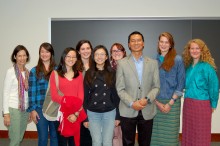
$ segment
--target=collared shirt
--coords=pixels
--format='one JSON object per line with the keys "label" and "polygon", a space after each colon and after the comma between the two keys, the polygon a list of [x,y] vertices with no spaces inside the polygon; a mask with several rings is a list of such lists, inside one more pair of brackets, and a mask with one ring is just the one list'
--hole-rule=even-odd
{"label": "collared shirt", "polygon": [[210,103],[212,108],[216,108],[218,103],[219,95],[219,81],[215,70],[209,63],[203,62],[198,62],[194,67],[191,65],[187,68],[186,73],[186,86],[185,91],[184,98],[191,98],[199,100],[210,100]]}
{"label": "collared shirt", "polygon": [[28,91],[29,101],[29,109],[28,107],[27,111],[30,112],[34,110],[38,107],[38,108],[42,108],[43,103],[45,98],[46,91],[48,86],[48,81],[43,77],[40,79],[37,78],[36,73],[36,67],[35,67],[31,69],[29,77],[29,87]]}
{"label": "collared shirt", "polygon": [[133,55],[132,55],[134,63],[135,63],[136,69],[138,76],[138,78],[141,85],[142,79],[143,69],[143,65],[144,59],[142,55],[138,60],[135,59]]}
{"label": "collared shirt", "polygon": [[175,93],[177,96],[181,96],[183,95],[183,91],[185,84],[185,70],[183,61],[181,56],[177,55],[175,58],[175,63],[173,67],[168,71],[165,70],[161,67],[160,67],[164,60],[164,58],[158,54],[157,56],[157,60],[159,65],[160,86],[160,92],[158,96],[156,97],[159,99],[171,99],[171,98]]}

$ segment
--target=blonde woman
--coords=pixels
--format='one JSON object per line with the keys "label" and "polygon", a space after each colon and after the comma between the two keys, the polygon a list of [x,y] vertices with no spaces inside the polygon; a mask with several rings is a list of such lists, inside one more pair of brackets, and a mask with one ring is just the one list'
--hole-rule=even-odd
{"label": "blonde woman", "polygon": [[205,42],[199,39],[194,39],[189,41],[185,47],[183,54],[184,63],[186,68],[186,77],[185,90],[183,110],[183,114],[182,137],[182,146],[196,145],[203,146],[209,146],[211,143],[211,119],[212,113],[217,106],[219,95],[219,81],[216,72],[216,66],[209,50]]}

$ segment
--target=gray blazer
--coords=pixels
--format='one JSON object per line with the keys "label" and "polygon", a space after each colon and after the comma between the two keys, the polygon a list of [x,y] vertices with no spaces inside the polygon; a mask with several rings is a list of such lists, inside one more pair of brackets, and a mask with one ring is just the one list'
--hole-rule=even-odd
{"label": "gray blazer", "polygon": [[118,62],[117,68],[116,79],[116,86],[118,94],[121,100],[119,106],[120,116],[130,118],[135,117],[138,115],[138,111],[137,111],[130,107],[130,103],[137,100],[142,98],[147,97],[150,99],[151,103],[147,105],[143,110],[142,108],[142,113],[145,120],[148,120],[153,119],[156,113],[156,106],[154,102],[155,99],[159,92],[160,85],[159,76],[158,64],[156,60],[151,59],[147,57],[144,57],[143,70],[142,79],[142,83],[140,84],[137,73],[135,64],[131,55],[129,55]]}

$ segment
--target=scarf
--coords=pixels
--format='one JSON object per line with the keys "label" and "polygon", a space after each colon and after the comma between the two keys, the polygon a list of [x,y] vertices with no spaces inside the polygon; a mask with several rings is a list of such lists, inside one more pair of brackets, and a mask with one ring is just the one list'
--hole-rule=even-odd
{"label": "scarf", "polygon": [[111,62],[111,66],[115,71],[117,68],[117,63],[113,58]]}
{"label": "scarf", "polygon": [[23,78],[22,74],[17,65],[16,63],[14,66],[14,68],[16,77],[18,81],[18,94],[19,102],[18,107],[20,110],[21,111],[25,111],[25,99],[24,92],[28,90],[28,85],[29,72],[26,67],[25,69],[24,67],[25,75],[25,80],[24,77]]}

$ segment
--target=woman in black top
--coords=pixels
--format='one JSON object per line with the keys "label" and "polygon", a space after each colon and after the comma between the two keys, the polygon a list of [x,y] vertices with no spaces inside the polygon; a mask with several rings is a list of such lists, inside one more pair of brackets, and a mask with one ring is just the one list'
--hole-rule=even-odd
{"label": "woman in black top", "polygon": [[119,99],[115,86],[115,71],[111,67],[109,60],[109,56],[106,47],[102,45],[97,45],[94,49],[92,53],[92,63],[88,71],[86,72],[84,80],[84,107],[87,111],[88,118],[84,125],[87,124],[89,128],[92,138],[92,145],[97,146],[112,146],[112,143],[114,126],[118,126],[119,122],[119,113],[118,109]]}
{"label": "woman in black top", "polygon": [[[76,48],[76,49],[79,55],[78,56],[78,64],[79,70],[83,73],[83,77],[84,76],[86,72],[89,68],[91,65],[92,59],[91,55],[93,50],[91,42],[88,40],[81,40],[77,43]],[[90,131],[88,129],[88,124],[84,125],[81,122],[80,135],[80,146],[92,146],[92,139],[90,133]]]}

